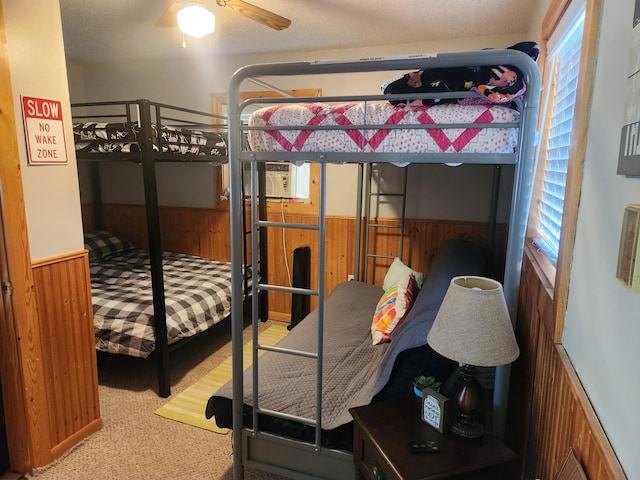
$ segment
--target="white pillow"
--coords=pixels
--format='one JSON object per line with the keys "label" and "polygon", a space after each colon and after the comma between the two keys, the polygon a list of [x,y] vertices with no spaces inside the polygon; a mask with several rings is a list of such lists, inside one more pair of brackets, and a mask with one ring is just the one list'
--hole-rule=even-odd
{"label": "white pillow", "polygon": [[397,283],[399,279],[408,276],[409,274],[413,274],[418,288],[421,288],[423,281],[423,274],[413,270],[402,262],[400,258],[395,257],[386,274],[383,283],[383,290],[386,291]]}

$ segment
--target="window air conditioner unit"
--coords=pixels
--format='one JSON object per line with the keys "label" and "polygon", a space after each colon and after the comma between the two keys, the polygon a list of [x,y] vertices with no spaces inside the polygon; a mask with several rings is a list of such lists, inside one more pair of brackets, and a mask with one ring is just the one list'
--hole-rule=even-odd
{"label": "window air conditioner unit", "polygon": [[[285,162],[265,162],[266,178],[266,197],[271,198],[294,198],[296,195],[296,170],[295,165]],[[245,162],[244,180],[245,190],[245,194],[250,194],[250,165]]]}

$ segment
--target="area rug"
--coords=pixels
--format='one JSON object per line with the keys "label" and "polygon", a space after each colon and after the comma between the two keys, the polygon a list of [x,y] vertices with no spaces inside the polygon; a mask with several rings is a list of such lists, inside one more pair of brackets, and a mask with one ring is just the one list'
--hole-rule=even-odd
{"label": "area rug", "polygon": [[[188,387],[163,406],[157,409],[154,413],[163,417],[222,434],[228,433],[230,429],[218,428],[214,419],[206,420],[205,415],[206,403],[211,395],[232,378],[232,358],[229,357],[219,365],[194,384]],[[285,325],[272,325],[258,335],[260,344],[270,346],[275,344],[289,333]],[[249,366],[252,361],[252,355],[251,340],[243,345],[244,366]],[[260,354],[265,353],[261,350]]]}

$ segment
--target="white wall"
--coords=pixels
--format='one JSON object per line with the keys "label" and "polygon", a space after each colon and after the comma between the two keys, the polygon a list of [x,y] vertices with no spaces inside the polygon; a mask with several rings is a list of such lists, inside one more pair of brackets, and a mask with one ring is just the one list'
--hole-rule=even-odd
{"label": "white wall", "polygon": [[[503,48],[526,39],[517,35],[461,39],[454,41],[352,49],[298,52],[238,56],[233,58],[193,57],[187,51],[184,58],[172,62],[144,62],[101,65],[85,65],[83,69],[83,84],[70,83],[71,95],[74,101],[99,101],[144,98],[206,111],[211,109],[210,93],[226,92],[230,77],[241,66],[256,63],[360,58],[368,56],[387,56],[474,49],[488,47]],[[465,166],[455,169],[439,166],[412,166],[408,191],[420,191],[420,201],[408,205],[408,217],[468,220],[487,220],[489,213],[489,198],[492,170],[482,166]],[[158,187],[159,201],[163,205],[210,207],[216,203],[213,182],[202,181],[214,177],[210,167],[198,164],[186,169],[180,166],[166,166],[167,174],[173,179],[180,172],[183,182],[162,181],[163,172],[157,176],[168,188]],[[281,78],[267,78],[261,79],[281,88],[321,88],[324,95],[361,94],[380,94],[380,84],[396,75],[388,72],[350,75],[347,79],[328,76]],[[355,177],[357,169],[349,166],[328,165],[328,187],[331,193],[327,203],[327,213],[333,215],[353,215],[355,211]],[[109,175],[118,182],[108,181],[103,196],[105,202],[143,204],[142,180],[131,165]],[[504,201],[498,219],[505,222],[507,218],[512,176],[507,171],[503,177]],[[379,213],[384,216],[395,216],[399,214],[399,206],[383,206]],[[265,90],[261,87],[247,82],[242,86],[242,90]],[[391,174],[386,181],[398,176]],[[394,192],[400,187],[392,186]]]}
{"label": "white wall", "polygon": [[615,278],[624,207],[629,203],[640,203],[640,178],[628,178],[616,174],[619,143],[622,125],[625,89],[635,0],[619,0],[615,2],[605,1],[598,49],[593,101],[587,137],[587,148],[567,311],[563,343],[629,479],[640,479],[640,460],[637,435],[640,430],[640,418],[635,411],[640,395],[640,358],[638,346],[640,339],[640,294],[629,291]]}
{"label": "white wall", "polygon": [[[69,94],[61,27],[58,2],[47,0],[3,0],[6,40],[11,73],[20,160],[29,240],[32,260],[37,260],[84,249],[83,244],[78,185],[69,106]],[[58,165],[32,166],[28,164],[25,136],[21,127],[21,95],[57,100],[62,102],[68,164]]]}

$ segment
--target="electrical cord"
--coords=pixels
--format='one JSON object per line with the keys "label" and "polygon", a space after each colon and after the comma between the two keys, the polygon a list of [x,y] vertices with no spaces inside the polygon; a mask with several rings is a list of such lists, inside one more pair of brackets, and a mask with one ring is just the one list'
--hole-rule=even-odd
{"label": "electrical cord", "polygon": [[[292,287],[292,282],[290,269],[288,260],[286,244],[286,229],[284,226],[282,230],[283,256],[287,273],[287,278],[289,282],[289,286]],[[281,200],[281,215],[282,223],[285,223],[285,219],[284,208],[285,199],[283,197]]]}

